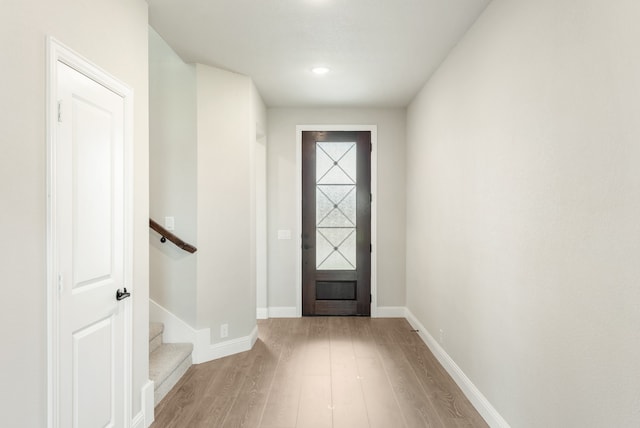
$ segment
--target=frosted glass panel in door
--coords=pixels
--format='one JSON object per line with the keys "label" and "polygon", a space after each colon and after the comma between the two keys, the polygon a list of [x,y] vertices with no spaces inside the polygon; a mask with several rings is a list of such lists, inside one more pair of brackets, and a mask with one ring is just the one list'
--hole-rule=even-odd
{"label": "frosted glass panel in door", "polygon": [[316,270],[356,270],[356,172],[357,168],[356,157],[356,142],[316,142]]}

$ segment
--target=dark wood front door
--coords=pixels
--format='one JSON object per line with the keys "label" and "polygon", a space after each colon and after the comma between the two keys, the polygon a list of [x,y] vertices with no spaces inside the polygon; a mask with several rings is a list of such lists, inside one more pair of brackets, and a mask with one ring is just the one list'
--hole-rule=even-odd
{"label": "dark wood front door", "polygon": [[370,283],[371,269],[371,131],[303,131],[302,136],[302,251],[303,315],[351,315],[370,316],[371,298]]}

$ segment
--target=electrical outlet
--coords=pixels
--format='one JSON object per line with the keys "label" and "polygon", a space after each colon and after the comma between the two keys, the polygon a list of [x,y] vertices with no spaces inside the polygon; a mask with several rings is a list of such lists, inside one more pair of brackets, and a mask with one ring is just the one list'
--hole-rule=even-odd
{"label": "electrical outlet", "polygon": [[225,338],[228,337],[228,324],[224,323],[226,324],[221,324],[220,329],[220,336],[221,338]]}

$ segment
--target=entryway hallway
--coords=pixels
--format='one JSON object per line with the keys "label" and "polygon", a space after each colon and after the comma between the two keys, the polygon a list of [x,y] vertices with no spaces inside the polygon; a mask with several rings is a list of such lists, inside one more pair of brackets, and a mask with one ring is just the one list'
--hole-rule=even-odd
{"label": "entryway hallway", "polygon": [[334,427],[354,428],[367,427],[393,428],[436,427],[488,427],[485,422],[407,322],[403,319],[379,319],[352,317],[307,317],[290,319],[273,319],[258,321],[259,339],[250,351],[191,367],[176,386],[156,408],[155,428],[184,427],[244,427],[253,428]]}

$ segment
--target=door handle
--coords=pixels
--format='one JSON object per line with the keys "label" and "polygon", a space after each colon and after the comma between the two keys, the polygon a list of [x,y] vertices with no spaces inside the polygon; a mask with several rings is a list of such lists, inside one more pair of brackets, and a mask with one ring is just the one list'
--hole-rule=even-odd
{"label": "door handle", "polygon": [[123,300],[131,296],[130,292],[127,292],[127,290],[125,287],[122,292],[119,288],[116,292],[116,298],[118,301]]}

